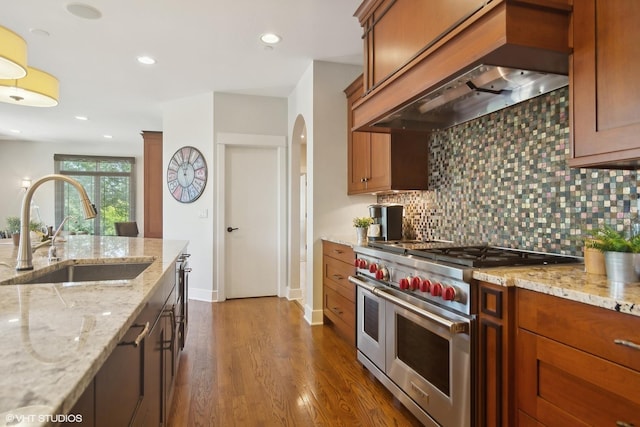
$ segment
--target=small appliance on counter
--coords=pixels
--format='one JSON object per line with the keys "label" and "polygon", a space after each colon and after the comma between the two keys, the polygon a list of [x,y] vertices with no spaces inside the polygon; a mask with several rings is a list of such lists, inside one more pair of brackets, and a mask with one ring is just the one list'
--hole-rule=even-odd
{"label": "small appliance on counter", "polygon": [[369,213],[374,222],[369,227],[367,236],[370,241],[379,241],[402,240],[403,205],[397,204],[375,204],[369,206]]}

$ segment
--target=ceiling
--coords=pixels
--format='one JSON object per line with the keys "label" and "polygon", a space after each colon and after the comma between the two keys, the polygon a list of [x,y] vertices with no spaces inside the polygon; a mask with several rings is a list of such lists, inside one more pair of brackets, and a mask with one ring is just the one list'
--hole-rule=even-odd
{"label": "ceiling", "polygon": [[[49,108],[26,107],[0,103],[0,140],[19,140],[107,144],[139,143],[141,130],[162,130],[162,103],[207,92],[219,92],[284,97],[289,95],[312,60],[362,65],[361,27],[353,14],[362,0],[76,0],[96,8],[103,14],[99,19],[82,19],[67,11],[67,5],[75,0],[0,0],[0,25],[9,28],[24,38],[28,46],[28,63],[57,77],[60,82],[60,101],[58,106]],[[272,31],[283,38],[271,51],[259,41],[259,34]],[[156,65],[141,65],[135,58],[145,54],[156,59]],[[86,116],[90,120],[80,121],[75,116]]]}

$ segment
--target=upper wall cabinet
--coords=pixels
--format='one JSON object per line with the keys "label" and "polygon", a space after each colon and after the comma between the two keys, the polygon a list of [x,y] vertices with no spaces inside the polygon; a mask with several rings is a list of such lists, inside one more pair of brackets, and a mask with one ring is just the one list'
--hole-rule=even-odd
{"label": "upper wall cabinet", "polygon": [[365,193],[380,193],[397,190],[422,190],[427,189],[428,179],[428,134],[421,132],[399,132],[383,133],[375,132],[351,131],[353,123],[352,106],[363,95],[363,80],[361,75],[345,90],[348,102],[348,191],[349,195]]}
{"label": "upper wall cabinet", "polygon": [[572,157],[570,167],[595,167],[640,169],[640,80],[637,75],[640,65],[640,2],[636,0],[581,0],[574,2],[573,21],[573,37],[574,51],[571,59],[572,69],[570,74],[572,131]]}
{"label": "upper wall cabinet", "polygon": [[356,102],[353,109],[354,129],[366,130],[388,116],[480,65],[489,65],[568,75],[570,5],[568,0],[431,0],[365,0],[355,13],[363,29],[364,53],[364,97]]}

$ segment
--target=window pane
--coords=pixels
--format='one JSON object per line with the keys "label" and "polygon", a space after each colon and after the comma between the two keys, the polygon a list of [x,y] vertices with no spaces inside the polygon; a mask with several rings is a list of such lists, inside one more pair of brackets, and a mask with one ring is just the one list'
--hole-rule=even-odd
{"label": "window pane", "polygon": [[91,161],[85,160],[79,161],[75,160],[73,161],[70,160],[66,161],[62,161],[60,167],[60,171],[96,171],[97,165],[95,161]]}
{"label": "window pane", "polygon": [[[69,232],[76,234],[95,234],[94,219],[88,220],[84,220],[84,212],[82,208],[82,204],[79,193],[69,183],[64,183],[64,204],[63,208],[64,216],[70,216],[73,218],[69,222],[68,228]],[[94,196],[95,191],[93,183],[93,178],[90,176],[70,176],[82,184],[91,200],[95,200]]]}
{"label": "window pane", "polygon": [[130,220],[130,181],[129,177],[107,177],[101,177],[100,185],[101,189],[101,197],[100,201],[101,211],[101,235],[116,235],[114,222],[125,222]]}
{"label": "window pane", "polygon": [[56,171],[76,179],[84,186],[92,203],[96,206],[97,214],[96,218],[91,220],[85,220],[79,195],[76,190],[66,183],[60,187],[62,191],[56,190],[56,222],[60,223],[66,216],[73,216],[75,221],[70,221],[67,231],[78,233],[87,233],[99,235],[115,235],[115,222],[123,222],[135,220],[135,191],[133,187],[135,182],[134,170],[135,158],[122,158],[91,156],[55,155]]}
{"label": "window pane", "polygon": [[127,161],[101,161],[99,164],[99,171],[104,172],[120,172],[127,173],[131,172],[131,163]]}

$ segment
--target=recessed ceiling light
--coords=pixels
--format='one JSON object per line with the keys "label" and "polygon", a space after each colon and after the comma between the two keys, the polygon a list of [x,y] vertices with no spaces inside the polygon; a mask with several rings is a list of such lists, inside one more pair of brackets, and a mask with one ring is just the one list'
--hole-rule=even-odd
{"label": "recessed ceiling light", "polygon": [[102,14],[99,10],[91,6],[85,4],[79,3],[69,3],[66,7],[67,11],[73,15],[81,18],[88,19],[97,19],[101,18]]}
{"label": "recessed ceiling light", "polygon": [[147,56],[138,56],[137,59],[139,63],[147,65],[152,65],[156,63],[156,61],[154,58]]}
{"label": "recessed ceiling light", "polygon": [[11,129],[10,132],[18,134],[22,132],[21,131],[17,129]]}
{"label": "recessed ceiling light", "polygon": [[264,43],[269,45],[273,45],[277,44],[281,41],[281,37],[276,34],[272,33],[265,33],[260,36],[260,40]]}
{"label": "recessed ceiling light", "polygon": [[32,28],[29,30],[32,34],[36,35],[46,37],[50,36],[50,33],[47,31],[42,29],[36,28]]}
{"label": "recessed ceiling light", "polygon": [[102,136],[107,139],[111,139],[114,137],[111,135],[106,135],[106,134]]}
{"label": "recessed ceiling light", "polygon": [[83,116],[77,115],[79,116],[75,116],[75,117],[77,120],[86,121],[88,120],[88,117],[87,116]]}

